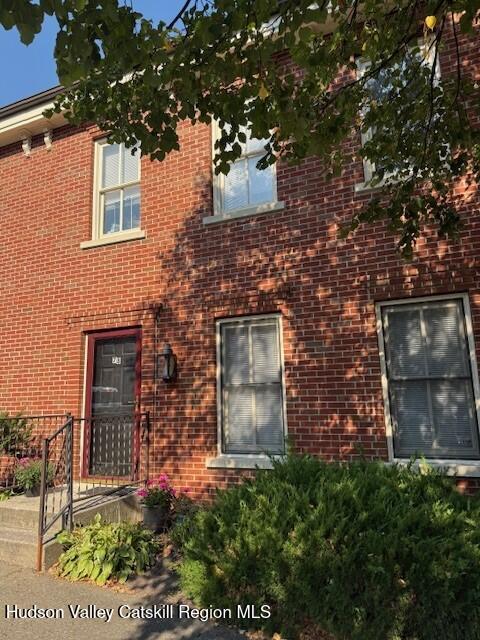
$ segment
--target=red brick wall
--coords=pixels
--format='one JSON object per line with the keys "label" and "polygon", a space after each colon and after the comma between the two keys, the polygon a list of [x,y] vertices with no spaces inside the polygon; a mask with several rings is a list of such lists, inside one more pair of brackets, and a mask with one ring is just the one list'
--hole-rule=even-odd
{"label": "red brick wall", "polygon": [[[205,469],[205,459],[217,454],[215,320],[222,317],[278,311],[283,315],[288,431],[296,449],[329,458],[350,459],[359,454],[386,459],[387,454],[374,307],[375,301],[450,292],[469,292],[479,359],[480,335],[480,225],[478,192],[458,186],[455,197],[465,225],[459,243],[446,243],[429,230],[419,245],[413,263],[404,263],[395,253],[395,242],[382,224],[362,229],[346,242],[337,240],[338,226],[370,197],[368,193],[356,194],[353,186],[364,179],[360,161],[348,165],[339,179],[325,180],[319,162],[312,158],[295,167],[278,166],[278,195],[287,205],[283,211],[210,226],[202,225],[202,218],[212,213],[210,131],[202,126],[182,128],[181,151],[173,153],[162,163],[142,159],[142,227],[147,233],[147,239],[81,251],[80,243],[91,238],[94,127],[55,130],[52,150],[47,152],[40,138],[35,140],[30,158],[23,155],[19,143],[0,150],[1,253],[0,364],[0,409],[82,414],[86,331],[138,326],[143,328],[142,377],[142,406],[152,412],[154,424],[150,469],[170,473],[176,485],[189,485],[202,496],[240,476],[243,472]],[[179,372],[177,383],[154,382],[154,315],[151,306],[163,304],[158,321],[158,347],[168,340],[178,356]],[[480,75],[480,49],[463,41],[462,48],[468,68]],[[441,58],[442,73],[448,73],[454,62],[448,51]]]}

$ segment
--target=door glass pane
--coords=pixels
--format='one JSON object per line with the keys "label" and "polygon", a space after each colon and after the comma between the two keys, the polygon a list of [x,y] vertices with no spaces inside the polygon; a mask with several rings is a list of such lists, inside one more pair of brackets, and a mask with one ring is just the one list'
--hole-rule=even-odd
{"label": "door glass pane", "polygon": [[137,184],[137,186],[127,188],[124,190],[123,209],[123,230],[135,229],[140,227],[140,188]]}
{"label": "door glass pane", "polygon": [[269,166],[267,169],[261,170],[257,169],[256,165],[260,157],[259,155],[249,159],[248,162],[249,180],[250,200],[249,204],[258,204],[273,201],[273,188],[274,184],[273,167]]}
{"label": "door glass pane", "polygon": [[121,196],[121,190],[111,192],[107,192],[103,197],[104,201],[104,216],[103,233],[108,234],[120,231],[120,218]]}

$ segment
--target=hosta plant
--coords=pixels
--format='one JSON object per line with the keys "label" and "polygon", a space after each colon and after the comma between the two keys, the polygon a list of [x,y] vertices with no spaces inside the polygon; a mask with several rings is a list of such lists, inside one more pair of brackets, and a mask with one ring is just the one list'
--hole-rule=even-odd
{"label": "hosta plant", "polygon": [[63,531],[56,537],[65,549],[59,558],[58,567],[59,575],[73,581],[85,579],[103,585],[109,580],[124,583],[130,576],[144,572],[154,563],[158,547],[151,532],[143,528],[140,524],[127,522],[113,523],[104,523],[99,513],[91,524],[75,528],[73,532]]}

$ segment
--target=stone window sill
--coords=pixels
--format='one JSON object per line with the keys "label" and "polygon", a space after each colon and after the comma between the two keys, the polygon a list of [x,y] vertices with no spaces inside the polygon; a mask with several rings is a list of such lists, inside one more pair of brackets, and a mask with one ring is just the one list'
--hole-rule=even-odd
{"label": "stone window sill", "polygon": [[202,221],[205,225],[220,223],[243,218],[267,213],[271,213],[285,209],[285,203],[280,201],[271,203],[261,204],[257,206],[249,207],[204,217]]}
{"label": "stone window sill", "polygon": [[[212,469],[272,469],[272,461],[270,457],[261,454],[255,455],[254,454],[250,455],[246,454],[242,455],[226,454],[222,454],[214,458],[207,459],[206,463],[206,467]],[[271,456],[276,459],[282,459],[283,456]]]}
{"label": "stone window sill", "polygon": [[[480,477],[480,460],[464,460],[426,459],[423,461],[415,461],[412,468],[418,469],[421,464],[423,463],[435,469],[442,469],[448,476],[465,477],[470,477],[475,478]],[[410,464],[410,460],[403,458],[395,458],[388,464],[396,464],[404,466]]]}
{"label": "stone window sill", "polygon": [[129,231],[116,233],[99,238],[81,242],[80,247],[82,249],[87,249],[129,241],[138,240],[146,238],[146,231],[139,229]]}

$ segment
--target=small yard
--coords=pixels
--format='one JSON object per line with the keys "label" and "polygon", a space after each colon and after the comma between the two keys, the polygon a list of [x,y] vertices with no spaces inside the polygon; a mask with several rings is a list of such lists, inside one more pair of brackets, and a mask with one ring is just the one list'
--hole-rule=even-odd
{"label": "small yard", "polygon": [[[421,463],[419,469],[368,462],[326,464],[310,456],[289,456],[283,463],[275,463],[273,471],[259,471],[255,477],[218,494],[212,505],[197,509],[183,496],[186,511],[177,514],[176,523],[167,533],[156,535],[137,524],[103,525],[100,520],[71,534],[61,534],[67,550],[58,563],[58,572],[71,580],[88,580],[113,586],[126,582],[126,588],[143,583],[155,584],[147,577],[161,570],[160,584],[176,584],[175,573],[179,574],[181,591],[174,591],[178,603],[190,603],[205,610],[228,611],[230,615],[220,615],[216,621],[231,628],[248,630],[251,639],[328,640],[457,640],[460,628],[462,640],[478,640],[480,624],[480,498],[460,495],[451,479]],[[164,475],[139,492],[146,508],[157,506],[164,526],[171,522],[178,496]],[[146,578],[134,576],[147,569]],[[162,561],[154,566],[156,554]]]}

